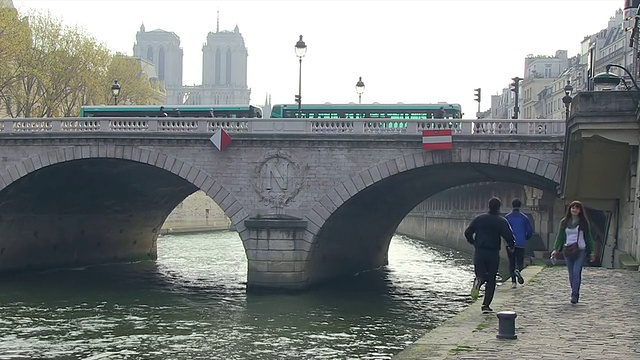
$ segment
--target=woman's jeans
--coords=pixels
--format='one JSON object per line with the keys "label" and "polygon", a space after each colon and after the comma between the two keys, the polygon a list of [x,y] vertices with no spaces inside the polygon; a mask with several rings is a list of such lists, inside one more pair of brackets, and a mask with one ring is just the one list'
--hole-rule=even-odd
{"label": "woman's jeans", "polygon": [[569,275],[569,280],[571,287],[571,297],[577,300],[579,299],[579,295],[581,283],[581,275],[582,271],[586,258],[586,250],[580,250],[579,255],[575,259],[571,259],[565,256],[565,260]]}

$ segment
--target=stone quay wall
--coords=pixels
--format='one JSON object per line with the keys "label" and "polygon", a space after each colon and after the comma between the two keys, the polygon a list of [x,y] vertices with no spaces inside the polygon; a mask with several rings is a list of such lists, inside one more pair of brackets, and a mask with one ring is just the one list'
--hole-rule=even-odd
{"label": "stone quay wall", "polygon": [[161,234],[178,233],[186,233],[225,230],[230,229],[230,220],[216,203],[216,202],[202,191],[196,191],[180,203],[171,213],[165,221],[161,229]]}

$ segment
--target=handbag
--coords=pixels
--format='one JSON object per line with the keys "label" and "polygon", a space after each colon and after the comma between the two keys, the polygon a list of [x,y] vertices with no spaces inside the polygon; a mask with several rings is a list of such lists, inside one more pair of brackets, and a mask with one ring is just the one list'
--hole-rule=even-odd
{"label": "handbag", "polygon": [[572,259],[573,260],[577,258],[580,253],[580,249],[579,248],[578,243],[573,243],[569,245],[565,245],[563,249],[563,256],[566,258]]}

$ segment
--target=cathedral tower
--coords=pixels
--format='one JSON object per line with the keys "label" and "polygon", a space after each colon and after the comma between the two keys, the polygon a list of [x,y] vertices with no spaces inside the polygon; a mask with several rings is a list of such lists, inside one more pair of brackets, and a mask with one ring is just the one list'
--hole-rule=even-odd
{"label": "cathedral tower", "polygon": [[241,34],[237,26],[233,31],[222,31],[210,32],[207,37],[207,41],[203,48],[203,67],[202,82],[203,88],[209,90],[211,97],[205,96],[213,104],[248,104],[250,99],[250,90],[247,85],[247,64],[248,52]]}
{"label": "cathedral tower", "polygon": [[167,91],[167,103],[180,103],[177,94],[183,86],[182,82],[183,66],[183,51],[180,45],[180,38],[174,33],[158,29],[147,32],[143,24],[136,36],[136,42],[134,45],[134,57],[140,58],[149,61],[155,65],[156,72],[159,80],[163,82]]}

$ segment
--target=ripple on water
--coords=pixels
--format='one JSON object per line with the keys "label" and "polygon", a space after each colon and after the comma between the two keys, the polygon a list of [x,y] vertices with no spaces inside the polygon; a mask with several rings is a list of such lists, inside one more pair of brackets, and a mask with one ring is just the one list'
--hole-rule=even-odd
{"label": "ripple on water", "polygon": [[198,359],[346,359],[389,359],[429,329],[463,309],[469,302],[466,292],[473,276],[469,258],[453,251],[431,247],[419,241],[401,236],[394,236],[389,252],[390,265],[335,282],[328,286],[299,294],[257,295],[245,293],[247,264],[244,250],[236,232],[163,236],[158,241],[158,262],[144,262],[25,274],[0,281],[0,359],[14,359],[58,356],[88,359],[134,359],[145,358]]}

